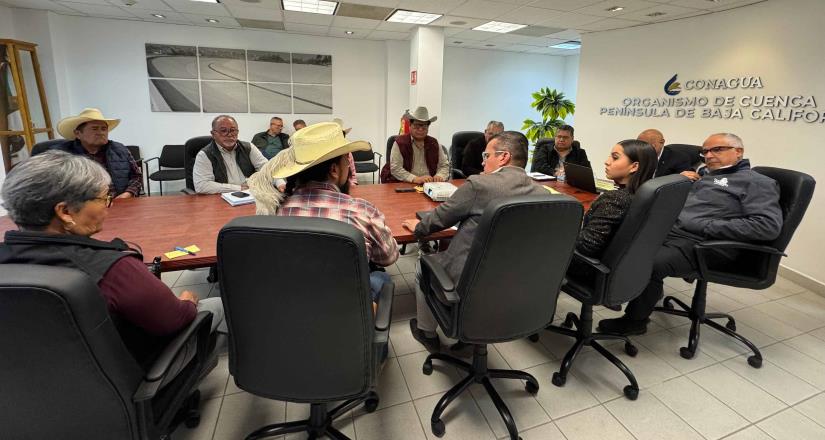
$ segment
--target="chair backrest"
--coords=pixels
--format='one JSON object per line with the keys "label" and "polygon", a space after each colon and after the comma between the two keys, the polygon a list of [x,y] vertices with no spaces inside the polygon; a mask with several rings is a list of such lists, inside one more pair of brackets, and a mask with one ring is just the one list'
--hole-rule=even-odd
{"label": "chair backrest", "polygon": [[[369,274],[364,235],[352,226],[332,219],[297,217],[252,216],[236,218],[223,227],[218,236],[217,251],[222,300],[229,331],[229,369],[240,389],[268,398],[298,402],[321,402],[354,398],[368,391],[376,375],[372,350],[374,320],[369,289]],[[272,263],[275,254],[289,256]]]}
{"label": "chair backrest", "polygon": [[397,135],[390,135],[387,140],[386,147],[385,162],[388,163],[390,162],[390,156],[392,147],[395,142],[395,139],[399,136]]}
{"label": "chair backrest", "polygon": [[124,345],[109,316],[103,299],[94,283],[82,272],[66,268],[35,265],[8,265],[0,265],[0,383],[0,437],[17,439],[30,438],[100,438],[103,432],[106,438],[138,439],[138,428],[132,398],[142,378],[142,371]]}
{"label": "chair backrest", "polygon": [[159,166],[166,168],[185,168],[185,145],[164,145],[159,159]]}
{"label": "chair backrest", "polygon": [[475,139],[484,137],[483,132],[473,131],[460,131],[453,134],[449,151],[449,155],[451,163],[451,167],[460,169],[462,167],[463,153],[464,149],[469,142]]}
{"label": "chair backrest", "polygon": [[36,143],[31,150],[31,156],[34,156],[50,149],[57,145],[61,144],[66,142],[66,139],[55,139]]}
{"label": "chair backrest", "polygon": [[457,289],[461,300],[457,333],[462,341],[474,343],[489,343],[517,339],[532,334],[546,326],[553,319],[558,293],[570,261],[583,214],[582,204],[568,196],[548,195],[511,197],[492,202],[485,210],[476,231]]}
{"label": "chair backrest", "polygon": [[135,161],[139,163],[142,159],[140,152],[140,147],[136,145],[127,145],[126,147],[129,151]]}
{"label": "chair backrest", "polygon": [[374,162],[374,154],[372,149],[366,151],[352,151],[353,160],[356,162]]}
{"label": "chair backrest", "polygon": [[704,161],[700,155],[702,148],[701,146],[688,144],[670,144],[663,147],[670,149],[688,157],[691,162],[691,166],[695,169]]}
{"label": "chair backrest", "polygon": [[212,136],[199,136],[197,137],[193,137],[186,141],[184,148],[184,166],[186,177],[186,187],[194,191],[193,170],[196,157],[199,151],[212,141]]}
{"label": "chair backrest", "polygon": [[813,177],[802,172],[772,167],[754,167],[753,171],[774,179],[780,186],[780,198],[779,202],[783,213],[783,223],[780,235],[769,245],[781,251],[785,250],[802,219],[812,198],[816,183]]}
{"label": "chair backrest", "polygon": [[631,205],[622,222],[605,251],[600,261],[612,270],[607,283],[602,290],[604,294],[604,298],[594,298],[594,303],[615,305],[630,301],[640,294],[650,279],[654,256],[663,243],[681,211],[691,187],[691,181],[680,175],[669,175],[647,181],[635,193]]}

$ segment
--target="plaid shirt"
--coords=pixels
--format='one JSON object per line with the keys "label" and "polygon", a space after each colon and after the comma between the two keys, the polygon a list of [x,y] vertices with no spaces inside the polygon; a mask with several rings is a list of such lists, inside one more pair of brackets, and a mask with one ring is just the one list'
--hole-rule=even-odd
{"label": "plaid shirt", "polygon": [[297,216],[327,218],[337,220],[352,225],[362,232],[366,241],[367,256],[370,261],[381,266],[387,266],[394,263],[399,258],[399,250],[391,231],[385,223],[384,215],[373,205],[369,201],[341,193],[335,185],[326,183],[312,182],[296,190],[277,211],[279,216]]}

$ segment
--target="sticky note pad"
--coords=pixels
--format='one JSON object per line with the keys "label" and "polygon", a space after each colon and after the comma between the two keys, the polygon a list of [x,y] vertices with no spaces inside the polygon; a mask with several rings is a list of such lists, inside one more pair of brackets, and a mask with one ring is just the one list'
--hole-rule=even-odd
{"label": "sticky note pad", "polygon": [[[177,251],[168,252],[164,254],[168,259],[172,259],[180,257],[190,255],[184,252],[180,251],[175,250]],[[200,251],[199,247],[195,245],[191,245],[191,246],[184,247],[191,252],[196,253]]]}
{"label": "sticky note pad", "polygon": [[560,192],[552,188],[545,185],[543,185],[543,189],[544,188],[550,192],[552,194],[561,194]]}

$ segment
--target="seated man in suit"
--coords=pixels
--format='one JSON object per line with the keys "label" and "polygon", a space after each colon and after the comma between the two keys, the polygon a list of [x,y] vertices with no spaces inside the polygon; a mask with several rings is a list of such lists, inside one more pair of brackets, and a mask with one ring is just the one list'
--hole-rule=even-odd
{"label": "seated man in suit", "polygon": [[[708,240],[731,240],[749,242],[774,240],[781,231],[783,218],[779,202],[779,186],[774,180],[751,170],[749,160],[743,158],[744,146],[739,136],[727,133],[720,133],[709,136],[703,145],[702,151],[709,172],[694,183],[679,217],[655,257],[650,282],[640,296],[629,303],[625,310],[625,316],[599,321],[599,331],[629,335],[646,333],[648,318],[663,295],[663,279],[669,276],[681,277],[690,276],[699,271],[694,249],[695,244]],[[736,253],[717,253],[714,264],[736,264]]]}
{"label": "seated man in suit", "polygon": [[284,149],[289,147],[288,141],[290,136],[282,132],[284,124],[282,118],[276,116],[271,118],[270,122],[270,126],[268,130],[258,133],[252,138],[251,143],[256,146],[267,160],[272,158]]}
{"label": "seated man in suit", "polygon": [[658,157],[658,165],[655,172],[654,177],[658,177],[680,173],[690,178],[685,171],[693,172],[690,158],[674,150],[665,147],[665,139],[663,135],[659,130],[653,129],[648,129],[641,132],[636,139],[646,142],[652,146],[656,152]]}
{"label": "seated man in suit", "polygon": [[65,118],[58,123],[58,131],[67,141],[52,147],[51,149],[62,151],[77,155],[84,155],[103,166],[112,178],[110,193],[114,198],[128,198],[138,196],[142,190],[142,171],[127,148],[123,144],[109,140],[108,133],[120,124],[120,119],[106,119],[99,110],[94,108],[86,108],[79,115]]}
{"label": "seated man in suit", "polygon": [[485,129],[483,138],[477,138],[469,142],[465,147],[461,156],[461,168],[466,177],[477,174],[479,174],[483,171],[483,167],[481,155],[490,139],[494,136],[504,131],[503,123],[498,121],[490,121]]}
{"label": "seated man in suit", "polygon": [[[433,233],[459,224],[459,228],[446,251],[438,255],[445,262],[444,266],[452,279],[458,281],[474,238],[474,234],[484,210],[490,202],[501,197],[514,196],[547,194],[546,190],[531,179],[526,173],[524,168],[527,162],[528,140],[521,132],[507,131],[491,138],[483,154],[484,162],[484,173],[470,177],[459,187],[451,197],[420,220],[405,220],[403,226],[412,231],[420,242]],[[410,320],[410,326],[413,337],[430,350],[436,351],[441,347],[435,331],[437,324],[427,305],[421,287],[416,284],[417,308],[417,318]],[[417,279],[420,279],[420,262],[417,268]]]}
{"label": "seated man in suit", "polygon": [[551,176],[564,177],[564,172],[563,163],[568,162],[582,166],[591,167],[585,151],[574,139],[574,128],[569,125],[563,125],[557,129],[554,139],[549,142],[541,142],[537,143],[534,152],[531,172],[539,172]]}
{"label": "seated man in suit", "polygon": [[381,172],[381,182],[409,182],[419,184],[427,182],[439,182],[448,180],[450,173],[450,162],[436,138],[428,136],[429,125],[436,120],[436,116],[429,118],[427,107],[418,107],[410,116],[410,134],[398,136],[391,149],[390,157]]}
{"label": "seated man in suit", "polygon": [[[197,154],[193,170],[193,181],[196,192],[200,194],[213,194],[247,190],[247,178],[266,164],[267,160],[258,148],[253,148],[248,144],[238,140],[238,125],[233,117],[226,115],[219,115],[213,120],[211,133],[213,140]],[[276,182],[279,188],[284,188],[285,181]]]}

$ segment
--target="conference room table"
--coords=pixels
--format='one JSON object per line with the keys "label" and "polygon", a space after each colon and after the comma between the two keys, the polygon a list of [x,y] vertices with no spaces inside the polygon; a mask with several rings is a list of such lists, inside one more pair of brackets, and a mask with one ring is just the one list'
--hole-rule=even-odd
{"label": "conference room table", "polygon": [[[149,265],[156,257],[160,257],[160,272],[206,267],[216,264],[217,258],[216,252],[217,238],[220,229],[233,218],[255,214],[255,204],[232,207],[218,195],[181,195],[179,196],[145,197],[115,200],[109,211],[102,231],[93,237],[100,240],[120,238],[141,249],[145,262]],[[402,226],[403,220],[414,219],[416,212],[434,209],[439,204],[431,200],[424,194],[416,192],[397,193],[394,189],[413,187],[408,183],[353,186],[350,191],[351,195],[371,201],[385,216],[386,222],[399,244],[412,243],[416,241],[413,233]],[[584,191],[561,182],[542,182],[540,183],[580,200],[586,211],[597,195]],[[165,258],[164,254],[175,250],[176,246],[184,247],[196,244],[200,250],[196,255],[187,255],[172,259]],[[0,218],[0,233],[17,228],[7,215]],[[431,235],[431,240],[447,238],[455,234],[454,230],[448,229]],[[454,185],[462,185],[465,180],[453,180]]]}

